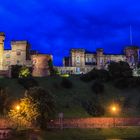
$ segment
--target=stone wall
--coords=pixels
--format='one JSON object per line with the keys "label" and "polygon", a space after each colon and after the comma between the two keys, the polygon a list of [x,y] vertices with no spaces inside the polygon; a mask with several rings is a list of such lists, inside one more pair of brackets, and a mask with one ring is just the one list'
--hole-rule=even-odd
{"label": "stone wall", "polygon": [[50,73],[48,63],[49,60],[52,60],[52,56],[50,55],[39,54],[35,55],[32,55],[33,70],[32,75],[32,76],[37,77],[44,77],[50,75]]}
{"label": "stone wall", "polygon": [[[115,127],[119,127],[136,126],[140,126],[140,118],[81,118],[77,119],[65,119],[61,122],[63,122],[63,127],[66,128],[104,128]],[[59,128],[60,127],[60,123],[59,120],[54,120],[56,121],[51,121],[51,124],[50,122],[49,127],[55,128]]]}

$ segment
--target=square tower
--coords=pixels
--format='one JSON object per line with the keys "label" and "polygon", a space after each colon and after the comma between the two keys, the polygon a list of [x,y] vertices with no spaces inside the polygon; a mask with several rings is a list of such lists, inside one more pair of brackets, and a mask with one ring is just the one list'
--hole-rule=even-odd
{"label": "square tower", "polygon": [[85,50],[83,49],[72,49],[71,52],[71,59],[72,67],[85,67]]}

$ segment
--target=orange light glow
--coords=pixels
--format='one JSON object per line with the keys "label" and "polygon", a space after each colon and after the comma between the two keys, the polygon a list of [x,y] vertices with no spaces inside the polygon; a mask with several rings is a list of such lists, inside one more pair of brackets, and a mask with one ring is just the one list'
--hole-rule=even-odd
{"label": "orange light glow", "polygon": [[16,110],[20,110],[20,106],[18,104],[16,107]]}

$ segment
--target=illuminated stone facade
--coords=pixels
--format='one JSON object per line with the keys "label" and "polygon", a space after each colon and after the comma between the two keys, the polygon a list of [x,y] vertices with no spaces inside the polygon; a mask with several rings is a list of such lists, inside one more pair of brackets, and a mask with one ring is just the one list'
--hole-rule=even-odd
{"label": "illuminated stone facade", "polygon": [[32,75],[36,77],[40,77],[40,75],[43,77],[50,75],[50,73],[48,63],[49,60],[52,60],[52,56],[50,55],[46,55],[42,54],[44,55],[40,54],[35,54],[37,55],[32,55],[33,68],[33,72]]}
{"label": "illuminated stone facade", "polygon": [[53,59],[51,55],[41,54],[39,54],[35,51],[30,50],[30,46],[28,42],[26,41],[11,41],[11,49],[9,50],[5,50],[4,47],[5,34],[4,33],[0,33],[0,71],[7,71],[9,70],[11,65],[22,65],[30,67],[34,68],[33,69],[33,76],[37,76],[41,77],[49,75],[48,68],[48,61]]}
{"label": "illuminated stone facade", "polygon": [[63,60],[63,67],[57,67],[57,68],[60,73],[68,73],[75,74],[86,73],[93,69],[93,68],[100,69],[107,69],[108,64],[113,61],[116,62],[123,61],[128,62],[131,67],[134,68],[136,67],[138,62],[139,62],[139,49],[140,48],[131,46],[132,47],[126,47],[124,50],[124,54],[106,54],[103,49],[97,49],[96,52],[88,52],[84,49],[71,49],[69,57],[65,57]]}

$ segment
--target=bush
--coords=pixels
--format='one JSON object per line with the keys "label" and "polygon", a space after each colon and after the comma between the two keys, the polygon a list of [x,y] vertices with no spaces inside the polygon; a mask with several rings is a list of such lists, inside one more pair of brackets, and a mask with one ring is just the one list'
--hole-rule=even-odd
{"label": "bush", "polygon": [[18,83],[26,89],[30,89],[30,88],[39,86],[38,82],[34,79],[30,77],[31,78],[20,78],[18,79]]}
{"label": "bush", "polygon": [[94,69],[88,73],[81,76],[80,79],[85,82],[89,82],[93,80],[109,81],[108,80],[110,79],[109,72],[105,70],[98,70]]}
{"label": "bush", "polygon": [[72,82],[68,79],[67,78],[63,78],[61,82],[62,87],[69,89],[73,87],[73,86]]}
{"label": "bush", "polygon": [[111,77],[115,79],[123,77],[125,78],[132,77],[132,70],[127,62],[119,61],[121,62],[111,62],[108,66],[109,74],[110,72]]}
{"label": "bush", "polygon": [[103,116],[105,113],[105,109],[96,101],[85,101],[87,102],[83,102],[82,105],[83,107],[87,112],[89,114],[96,117]]}
{"label": "bush", "polygon": [[12,65],[11,68],[11,77],[14,78],[18,78],[19,76],[20,71],[22,67],[21,65]]}
{"label": "bush", "polygon": [[100,94],[104,92],[104,86],[101,82],[97,81],[95,81],[91,88],[93,89],[91,90],[97,94]]}
{"label": "bush", "polygon": [[19,78],[24,78],[31,77],[32,70],[33,69],[25,66],[24,66],[20,69],[19,74]]}

